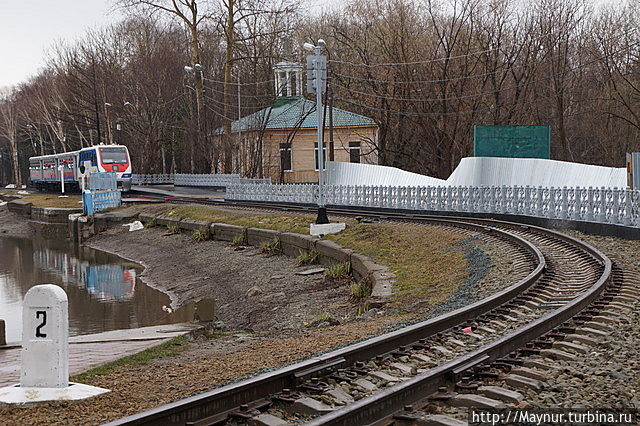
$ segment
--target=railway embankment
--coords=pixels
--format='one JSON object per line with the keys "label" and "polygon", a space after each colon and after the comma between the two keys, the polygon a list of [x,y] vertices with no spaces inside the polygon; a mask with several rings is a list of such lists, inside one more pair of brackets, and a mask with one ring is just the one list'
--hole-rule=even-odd
{"label": "railway embankment", "polygon": [[[61,418],[74,422],[96,424],[212,388],[226,382],[286,364],[459,307],[494,291],[512,278],[514,271],[513,259],[505,259],[501,245],[449,229],[409,224],[365,223],[350,222],[349,231],[332,242],[370,257],[374,263],[392,267],[398,281],[394,302],[383,307],[360,310],[351,295],[351,281],[329,280],[321,273],[306,276],[295,273],[314,268],[330,268],[330,263],[298,266],[298,258],[261,253],[260,247],[230,245],[230,241],[198,240],[193,237],[201,225],[189,221],[206,221],[256,229],[272,228],[282,236],[292,231],[307,232],[311,217],[247,211],[203,211],[189,207],[169,215],[173,208],[144,206],[137,212],[171,216],[181,214],[185,229],[176,233],[159,224],[133,233],[121,226],[112,226],[87,241],[92,247],[114,252],[147,266],[142,278],[154,286],[175,295],[177,304],[207,295],[218,298],[218,315],[226,327],[187,344],[187,349],[177,354],[151,360],[143,364],[131,363],[112,368],[105,374],[92,375],[88,382],[115,390],[107,396],[77,405],[55,404],[37,409],[9,410],[0,413],[0,418],[9,422],[19,417],[21,422],[52,423]],[[13,229],[29,226],[27,220],[3,209],[0,213],[0,225]],[[255,243],[273,233],[256,231],[245,235]],[[420,265],[419,275],[411,267],[414,263]],[[337,247],[327,244],[327,253]]]}
{"label": "railway embankment", "polygon": [[[143,279],[173,295],[177,304],[206,294],[218,298],[218,311],[227,328],[188,343],[186,349],[177,354],[149,360],[143,364],[124,364],[88,379],[91,384],[114,389],[113,393],[76,405],[56,404],[34,409],[0,411],[0,419],[47,424],[61,418],[74,422],[96,424],[168,402],[359,340],[468,304],[500,289],[503,284],[516,280],[519,272],[514,253],[495,241],[449,229],[417,224],[349,222],[348,232],[327,239],[326,254],[335,256],[331,259],[315,259],[319,264],[298,266],[296,252],[318,248],[318,240],[310,237],[287,239],[290,233],[306,231],[310,218],[302,215],[227,209],[206,209],[197,207],[139,206],[135,213],[150,226],[134,233],[121,226],[110,226],[85,242],[93,247],[116,253],[146,265]],[[330,281],[323,274],[299,275],[295,273],[314,268],[328,269],[353,257],[355,252],[368,257],[373,264],[387,266],[397,281],[392,301],[383,307],[358,312],[351,294],[350,281]],[[580,391],[578,380],[581,360],[576,360],[559,382],[539,393],[523,393],[531,406],[543,406],[551,396],[558,401],[568,400]],[[594,403],[604,401],[602,387],[617,383],[617,374],[605,376],[594,373],[603,369],[593,364],[594,376],[587,375]],[[612,245],[610,252],[628,253],[628,261],[634,262],[632,242],[612,238],[604,242]],[[622,350],[625,355],[637,361],[637,356],[621,341],[598,349],[604,355],[609,350]],[[625,318],[618,331],[631,342],[638,335]],[[0,215],[0,233],[4,221],[27,222],[5,210]],[[618,364],[625,359],[614,356]],[[597,247],[602,242],[593,237]]]}

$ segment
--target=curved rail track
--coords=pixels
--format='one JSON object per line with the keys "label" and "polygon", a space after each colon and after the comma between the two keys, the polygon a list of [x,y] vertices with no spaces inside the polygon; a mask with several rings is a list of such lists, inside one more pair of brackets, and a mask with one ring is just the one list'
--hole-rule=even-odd
{"label": "curved rail track", "polygon": [[[405,407],[435,397],[445,400],[451,397],[448,393],[454,390],[472,390],[478,387],[471,379],[478,375],[496,376],[495,369],[522,364],[520,354],[559,354],[555,348],[567,335],[599,313],[620,289],[622,274],[603,253],[583,242],[548,229],[488,219],[432,217],[428,216],[388,214],[379,211],[369,214],[383,220],[416,221],[490,236],[509,242],[529,264],[526,277],[485,299],[448,313],[374,338],[233,384],[112,422],[111,425],[160,423],[198,425],[235,424],[283,424],[292,420],[318,425],[404,424],[416,416]],[[309,211],[304,207],[284,206],[247,203],[223,203],[243,207]],[[362,210],[339,209],[332,212],[341,215],[363,215]],[[203,202],[191,199],[174,199],[173,202]]]}

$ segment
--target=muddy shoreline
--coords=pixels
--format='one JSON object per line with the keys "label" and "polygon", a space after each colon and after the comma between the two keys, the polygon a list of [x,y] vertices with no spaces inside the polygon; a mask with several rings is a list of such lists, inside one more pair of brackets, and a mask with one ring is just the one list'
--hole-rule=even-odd
{"label": "muddy shoreline", "polygon": [[109,252],[144,266],[146,270],[139,276],[145,283],[168,294],[172,301],[173,308],[204,298],[216,299],[217,319],[226,323],[230,329],[261,332],[279,329],[296,329],[313,322],[318,318],[330,316],[344,321],[355,317],[356,308],[349,298],[349,291],[347,283],[329,283],[322,274],[303,276],[295,274],[310,268],[297,266],[296,260],[281,255],[269,256],[261,254],[257,248],[234,249],[227,242],[217,241],[194,242],[187,234],[167,235],[166,228],[153,228],[131,232],[123,227],[110,229],[90,239],[84,244],[92,248]]}
{"label": "muddy shoreline", "polygon": [[[218,298],[219,319],[227,323],[226,332],[200,336],[196,341],[189,342],[186,350],[178,355],[155,359],[144,365],[132,364],[123,366],[104,376],[97,376],[87,383],[111,389],[111,393],[77,404],[53,403],[35,408],[0,409],[0,419],[8,423],[37,424],[99,424],[198,393],[315,355],[341,346],[384,333],[438,312],[427,310],[428,305],[412,300],[396,305],[396,309],[372,310],[355,320],[356,308],[348,293],[348,288],[340,283],[328,284],[322,274],[304,277],[294,274],[299,269],[294,259],[281,256],[266,257],[253,248],[235,252],[227,243],[218,241],[194,242],[186,234],[166,235],[166,228],[159,227],[133,232],[123,227],[111,229],[90,239],[85,245],[115,254],[145,267],[142,279],[153,287],[171,295],[178,306],[200,296]],[[450,294],[450,299],[438,305],[438,309],[448,311],[468,302],[466,298],[480,298],[502,286],[510,266],[500,263],[501,253],[489,244],[478,241],[462,241],[458,249],[468,252],[465,263],[468,276],[459,286],[465,297]],[[14,234],[29,235],[28,221],[0,209],[0,232],[7,227]],[[336,322],[319,319],[333,317]],[[259,291],[248,291],[258,286]]]}

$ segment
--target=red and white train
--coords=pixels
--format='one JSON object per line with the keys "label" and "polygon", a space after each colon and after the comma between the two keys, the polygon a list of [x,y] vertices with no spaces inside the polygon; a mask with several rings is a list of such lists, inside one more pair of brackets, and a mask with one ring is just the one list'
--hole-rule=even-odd
{"label": "red and white train", "polygon": [[125,191],[129,191],[131,187],[132,168],[129,153],[127,147],[123,145],[99,145],[81,149],[77,151],[33,157],[29,157],[30,184],[40,189],[59,189],[61,185],[61,180],[64,179],[65,189],[78,190],[82,187],[82,181],[88,178],[90,172],[116,172],[118,187]]}

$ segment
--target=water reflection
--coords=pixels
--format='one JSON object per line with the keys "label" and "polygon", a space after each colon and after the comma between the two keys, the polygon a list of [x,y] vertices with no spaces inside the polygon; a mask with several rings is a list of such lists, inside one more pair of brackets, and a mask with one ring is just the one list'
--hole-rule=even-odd
{"label": "water reflection", "polygon": [[145,285],[137,278],[140,269],[138,265],[108,254],[83,247],[72,247],[63,242],[56,242],[49,240],[31,240],[7,238],[0,238],[0,318],[7,322],[7,341],[21,341],[21,324],[22,302],[25,293],[34,285],[48,283],[60,285],[67,293],[69,301],[69,321],[70,335],[85,334],[111,330],[172,323],[192,320],[194,316],[193,306],[170,313],[161,308],[170,304],[169,298],[163,293]]}

